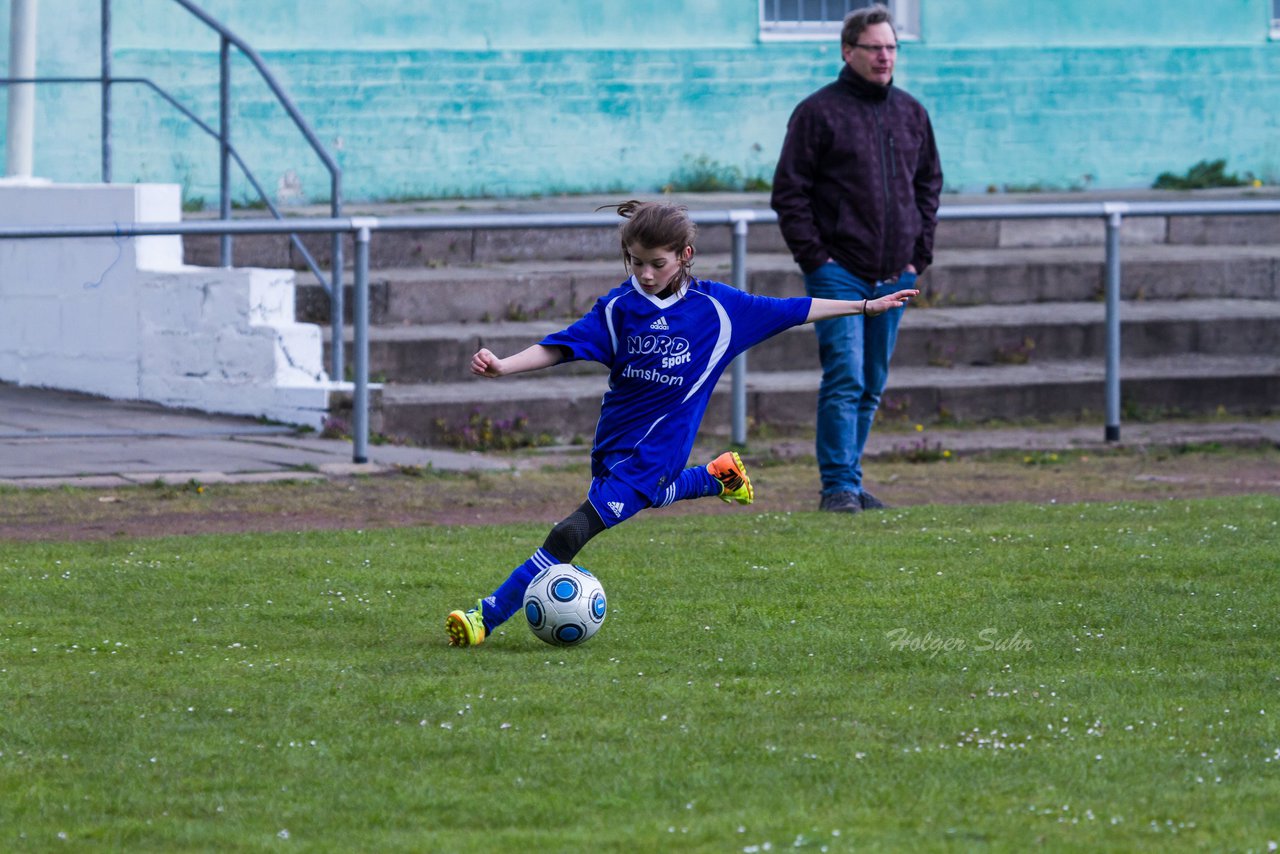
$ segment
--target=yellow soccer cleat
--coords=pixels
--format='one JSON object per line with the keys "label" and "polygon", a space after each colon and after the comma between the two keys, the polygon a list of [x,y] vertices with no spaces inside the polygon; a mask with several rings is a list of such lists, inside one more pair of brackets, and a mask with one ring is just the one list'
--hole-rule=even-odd
{"label": "yellow soccer cleat", "polygon": [[485,640],[486,632],[484,625],[482,610],[482,602],[478,602],[476,607],[467,611],[457,610],[450,613],[446,619],[446,628],[450,645],[462,647],[479,645]]}
{"label": "yellow soccer cleat", "polygon": [[745,466],[737,452],[729,451],[722,454],[707,465],[707,471],[721,483],[723,488],[719,497],[726,502],[734,502],[745,505],[751,504],[754,499],[754,491]]}

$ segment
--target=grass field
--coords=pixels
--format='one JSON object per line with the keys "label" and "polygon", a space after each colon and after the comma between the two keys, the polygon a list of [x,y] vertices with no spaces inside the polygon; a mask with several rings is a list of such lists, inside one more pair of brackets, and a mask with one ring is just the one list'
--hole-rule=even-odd
{"label": "grass field", "polygon": [[0,558],[0,850],[638,851],[931,850],[1274,850],[1280,838],[1280,498],[1250,496],[1185,502],[913,507],[835,521],[815,513],[692,516],[657,511],[598,538],[578,558],[604,581],[611,612],[600,634],[580,649],[548,648],[514,620],[479,649],[447,648],[442,616],[488,591],[543,539],[544,524],[3,544]]}

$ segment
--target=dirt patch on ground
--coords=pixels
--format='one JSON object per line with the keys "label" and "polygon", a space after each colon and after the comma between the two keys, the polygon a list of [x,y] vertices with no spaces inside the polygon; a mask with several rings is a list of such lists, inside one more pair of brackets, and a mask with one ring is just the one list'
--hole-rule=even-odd
{"label": "dirt patch on ground", "polygon": [[[361,529],[423,525],[471,525],[525,522],[552,525],[581,503],[589,480],[585,463],[560,463],[508,472],[453,474],[404,472],[373,477],[304,480],[266,484],[151,485],[117,489],[6,490],[0,493],[0,540],[59,541],[248,532]],[[925,462],[885,459],[867,463],[868,485],[882,500],[897,506],[1018,501],[1053,502],[1185,499],[1242,494],[1280,495],[1280,449],[1267,447],[1154,449],[1101,452],[975,454]],[[811,458],[785,458],[772,451],[745,455],[757,490],[757,502],[749,509],[712,500],[686,502],[658,512],[699,514],[815,511],[820,487]]]}

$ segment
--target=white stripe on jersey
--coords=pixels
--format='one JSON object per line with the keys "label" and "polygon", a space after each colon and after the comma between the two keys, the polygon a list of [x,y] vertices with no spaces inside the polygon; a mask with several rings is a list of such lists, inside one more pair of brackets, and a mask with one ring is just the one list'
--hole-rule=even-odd
{"label": "white stripe on jersey", "polygon": [[615,357],[618,353],[618,341],[613,316],[613,308],[615,304],[621,297],[620,295],[607,303],[605,310],[605,316],[611,344],[612,352]]}
{"label": "white stripe on jersey", "polygon": [[710,300],[716,311],[720,322],[719,333],[717,340],[704,372],[692,386],[683,400],[689,400],[707,380],[728,349],[730,343],[732,331],[732,324],[727,313],[721,303],[713,297],[698,291],[691,291],[689,296],[703,296]]}

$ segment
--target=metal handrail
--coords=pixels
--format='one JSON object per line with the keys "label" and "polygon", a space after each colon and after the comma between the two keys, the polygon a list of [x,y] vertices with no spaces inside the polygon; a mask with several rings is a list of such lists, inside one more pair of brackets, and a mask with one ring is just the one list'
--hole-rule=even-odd
{"label": "metal handrail", "polygon": [[[587,227],[617,227],[616,214],[585,214],[474,214],[333,218],[301,218],[288,221],[252,219],[169,223],[139,223],[92,226],[0,226],[0,240],[87,237],[112,238],[167,235],[319,233],[352,234],[355,242],[353,324],[354,328],[353,461],[360,464],[368,460],[369,316],[369,246],[374,232]],[[1106,227],[1106,441],[1120,440],[1119,312],[1121,275],[1120,232],[1125,216],[1230,215],[1280,214],[1280,200],[1183,202],[1123,202],[942,206],[938,213],[940,220],[989,219],[1079,218],[1104,219]],[[732,285],[748,291],[747,242],[750,223],[775,223],[778,217],[771,209],[690,210],[690,216],[697,224],[733,227]],[[733,442],[741,444],[746,442],[746,362],[744,353],[733,365]],[[340,322],[332,349],[342,349]]]}
{"label": "metal handrail", "polygon": [[[64,77],[0,78],[0,85],[35,84],[98,84],[102,87],[101,108],[102,181],[112,183],[111,105],[110,88],[117,84],[142,85],[152,90],[202,131],[218,141],[220,156],[220,219],[230,220],[232,207],[230,193],[230,163],[234,161],[274,218],[283,221],[283,215],[273,203],[239,152],[231,143],[229,102],[230,82],[229,47],[235,47],[248,59],[320,160],[330,177],[330,214],[335,218],[342,216],[342,190],[341,169],[256,50],[190,0],[172,0],[220,36],[220,127],[215,129],[148,77],[114,77],[111,72],[111,0],[101,0],[101,75],[97,77]],[[340,334],[344,311],[342,235],[333,233],[331,273],[327,278],[312,254],[300,240],[296,231],[284,232],[330,297],[334,334]],[[220,244],[220,264],[225,267],[232,266],[232,246],[229,233],[219,232],[223,239]],[[336,348],[332,356],[332,374],[340,378],[344,372],[342,348]]]}
{"label": "metal handrail", "polygon": [[[196,127],[215,139],[221,139],[220,133],[149,78],[137,77],[112,77],[112,84],[135,84],[147,87],[178,111]],[[283,220],[283,215],[273,203],[234,145],[227,143],[227,150],[230,157],[235,161],[257,193],[274,219]],[[0,78],[0,84],[49,83],[57,84],[98,83],[101,79],[89,77],[66,77],[46,78]],[[321,271],[318,263],[296,233],[289,233],[290,240],[299,251],[310,270],[328,291],[330,285]]]}

